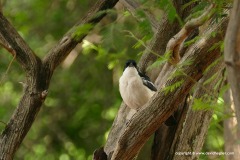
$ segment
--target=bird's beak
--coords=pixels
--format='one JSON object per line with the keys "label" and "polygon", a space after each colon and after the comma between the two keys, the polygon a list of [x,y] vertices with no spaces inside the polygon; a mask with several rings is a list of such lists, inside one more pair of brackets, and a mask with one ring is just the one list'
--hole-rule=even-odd
{"label": "bird's beak", "polygon": [[135,66],[131,63],[130,62],[129,67],[133,67]]}

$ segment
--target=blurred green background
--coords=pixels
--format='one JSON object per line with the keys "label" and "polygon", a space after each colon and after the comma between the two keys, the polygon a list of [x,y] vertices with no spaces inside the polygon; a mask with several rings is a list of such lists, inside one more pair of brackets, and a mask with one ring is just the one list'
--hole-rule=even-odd
{"label": "blurred green background", "polygon": [[[118,10],[113,9],[109,13],[94,29],[82,44],[79,44],[64,62],[54,73],[49,90],[48,96],[32,127],[23,142],[15,157],[16,160],[40,160],[44,159],[49,160],[68,160],[72,159],[77,160],[91,160],[93,151],[101,146],[105,143],[109,130],[119,107],[121,103],[121,99],[118,89],[118,79],[121,74],[125,60],[132,58],[138,60],[141,54],[144,49],[137,40],[129,36],[126,31],[130,31],[140,39],[146,42],[151,38],[152,34],[150,24],[140,9],[136,14],[141,18],[141,22],[136,21],[127,11],[118,6]],[[55,0],[51,1],[45,0],[15,0],[7,1],[3,1],[3,13],[11,22],[25,40],[38,56],[42,58],[59,40],[69,29],[85,15],[87,11],[95,2],[95,0]],[[0,52],[0,121],[7,123],[12,113],[16,107],[23,91],[23,88],[20,82],[24,82],[24,72],[15,60],[8,73],[6,71],[13,57],[1,47]],[[204,149],[206,150],[223,151],[222,125],[216,113],[216,120],[210,128],[208,139]],[[0,122],[0,130],[4,130],[4,124]]]}

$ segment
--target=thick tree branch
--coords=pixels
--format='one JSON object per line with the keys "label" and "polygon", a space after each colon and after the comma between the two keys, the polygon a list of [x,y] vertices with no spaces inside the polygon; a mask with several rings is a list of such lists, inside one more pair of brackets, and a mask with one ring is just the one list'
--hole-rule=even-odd
{"label": "thick tree branch", "polygon": [[15,52],[8,43],[3,37],[0,33],[0,45],[4,48],[10,53],[14,56],[17,54]]}
{"label": "thick tree branch", "polygon": [[[219,52],[209,52],[209,48],[215,43],[219,41],[223,36],[220,32],[214,37],[211,36],[211,32],[207,32],[196,44],[189,49],[186,55],[185,54],[180,63],[181,64],[185,61],[192,60],[192,64],[183,68],[183,72],[189,76],[187,77],[183,76],[179,76],[166,81],[166,87],[182,80],[184,80],[181,86],[174,91],[166,93],[163,88],[154,95],[149,102],[134,115],[120,138],[117,146],[113,154],[112,159],[121,160],[126,160],[131,159],[135,156],[146,141],[154,132],[177,108],[178,104],[182,102],[184,98],[188,93],[195,83],[197,81],[203,76],[204,71],[214,60],[220,56]],[[224,31],[227,25],[227,20],[225,19],[220,23],[214,27],[214,31]],[[177,72],[177,69],[174,69],[172,73]]]}
{"label": "thick tree branch", "polygon": [[224,55],[226,66],[228,78],[228,82],[229,82],[231,87],[236,114],[237,119],[238,123],[238,130],[240,131],[240,80],[240,31],[240,1],[238,0],[234,0],[233,7],[231,11],[230,19],[226,34],[225,41]]}
{"label": "thick tree branch", "polygon": [[155,132],[154,137],[154,142],[152,146],[152,150],[151,155],[152,160],[165,160],[169,158],[170,156],[169,151],[170,153],[171,148],[173,145],[173,141],[176,134],[177,133],[179,133],[183,128],[183,124],[185,119],[187,115],[187,112],[189,108],[189,96],[186,96],[184,102],[178,105],[178,109],[174,114],[174,116],[177,122],[178,122],[177,125],[171,126],[161,125],[159,129]]}

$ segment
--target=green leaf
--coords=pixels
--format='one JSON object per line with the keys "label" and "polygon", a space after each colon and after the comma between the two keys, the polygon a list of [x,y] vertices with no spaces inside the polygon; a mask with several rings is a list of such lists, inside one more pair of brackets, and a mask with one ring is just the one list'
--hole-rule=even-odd
{"label": "green leaf", "polygon": [[88,23],[86,24],[85,24],[75,27],[73,32],[71,36],[74,40],[78,41],[83,38],[83,36],[87,34],[93,27],[93,25]]}
{"label": "green leaf", "polygon": [[171,55],[170,52],[168,52],[163,55],[165,56],[160,56],[152,65],[148,66],[147,71],[157,67],[159,67],[163,64],[168,61]]}
{"label": "green leaf", "polygon": [[196,41],[200,39],[200,36],[197,36],[192,39],[185,42],[184,41],[184,46],[186,46],[186,47],[191,45],[195,43]]}
{"label": "green leaf", "polygon": [[205,70],[203,74],[205,75],[206,73],[210,71],[210,69],[216,65],[220,60],[222,60],[223,57],[221,57],[219,58],[209,65]]}
{"label": "green leaf", "polygon": [[192,110],[212,110],[213,109],[213,105],[205,101],[204,102],[202,98],[195,98],[193,104],[192,108],[194,109]]}
{"label": "green leaf", "polygon": [[82,45],[82,49],[83,47],[82,53],[85,55],[89,54],[92,50],[96,50],[97,48],[97,46],[96,46],[92,43],[86,40],[83,40]]}
{"label": "green leaf", "polygon": [[206,85],[210,83],[217,78],[218,74],[218,72],[214,74],[208,79],[202,84],[205,85]]}
{"label": "green leaf", "polygon": [[174,8],[172,4],[170,4],[168,13],[168,17],[171,23],[172,22],[175,20],[177,13],[175,7]]}
{"label": "green leaf", "polygon": [[183,79],[179,81],[178,81],[171,85],[164,87],[163,90],[165,93],[166,94],[167,94],[174,91],[183,84],[184,80]]}

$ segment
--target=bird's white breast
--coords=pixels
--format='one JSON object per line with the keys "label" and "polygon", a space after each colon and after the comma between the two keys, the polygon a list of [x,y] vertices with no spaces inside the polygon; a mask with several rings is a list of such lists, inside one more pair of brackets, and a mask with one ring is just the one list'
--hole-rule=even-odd
{"label": "bird's white breast", "polygon": [[123,100],[127,105],[129,107],[132,109],[136,110],[143,106],[146,102],[147,103],[154,93],[154,92],[149,89],[145,86],[144,86],[141,78],[138,74],[137,70],[133,67],[129,67],[127,68],[126,68],[122,76],[120,77],[119,82],[119,87],[120,93],[123,99]]}

